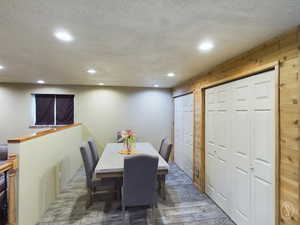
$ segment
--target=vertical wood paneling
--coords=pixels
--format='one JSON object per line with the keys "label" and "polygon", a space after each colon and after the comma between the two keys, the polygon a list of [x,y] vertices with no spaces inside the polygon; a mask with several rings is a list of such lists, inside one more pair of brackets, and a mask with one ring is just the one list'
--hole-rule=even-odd
{"label": "vertical wood paneling", "polygon": [[[279,167],[279,206],[281,213],[279,220],[279,225],[299,225],[300,221],[299,217],[300,203],[300,106],[300,83],[299,79],[300,69],[300,29],[298,28],[267,42],[239,56],[233,58],[222,64],[217,66],[206,74],[202,74],[184,84],[174,88],[173,93],[174,97],[194,90],[195,98],[195,114],[194,162],[194,181],[199,190],[204,191],[205,169],[205,165],[204,132],[203,128],[204,118],[203,119],[204,101],[202,88],[224,80],[239,78],[243,74],[250,71],[258,71],[260,67],[274,62],[279,61],[279,96],[280,100],[279,107],[280,113],[279,124],[280,128],[279,133],[279,145],[280,151],[279,156],[280,160]],[[199,172],[199,176],[195,175]]]}

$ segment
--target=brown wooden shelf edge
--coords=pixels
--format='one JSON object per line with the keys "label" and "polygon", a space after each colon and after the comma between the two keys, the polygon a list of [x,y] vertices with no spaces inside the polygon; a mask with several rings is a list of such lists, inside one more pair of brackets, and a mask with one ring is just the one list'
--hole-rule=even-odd
{"label": "brown wooden shelf edge", "polygon": [[17,138],[8,139],[7,143],[20,143],[33,139],[43,136],[53,133],[57,132],[70,128],[76,127],[82,125],[81,123],[75,123],[77,124],[73,124],[60,127],[56,128],[49,129],[38,132],[27,136],[24,136]]}

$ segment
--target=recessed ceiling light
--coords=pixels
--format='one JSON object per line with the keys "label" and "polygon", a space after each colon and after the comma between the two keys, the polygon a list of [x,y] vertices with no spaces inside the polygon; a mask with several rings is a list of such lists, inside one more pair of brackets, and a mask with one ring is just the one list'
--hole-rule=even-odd
{"label": "recessed ceiling light", "polygon": [[91,74],[95,74],[97,71],[94,69],[90,69],[86,71]]}
{"label": "recessed ceiling light", "polygon": [[157,84],[152,85],[157,88],[158,87],[160,86]]}
{"label": "recessed ceiling light", "polygon": [[105,84],[102,82],[100,82],[99,85],[102,86]]}
{"label": "recessed ceiling light", "polygon": [[62,41],[66,42],[70,42],[74,40],[74,37],[68,32],[63,30],[59,30],[55,32],[54,35],[56,38]]}
{"label": "recessed ceiling light", "polygon": [[4,68],[4,66],[0,65],[0,70],[3,70]]}
{"label": "recessed ceiling light", "polygon": [[200,43],[198,47],[198,50],[205,52],[206,52],[214,48],[214,46],[213,42],[209,41],[205,41],[201,43]]}
{"label": "recessed ceiling light", "polygon": [[174,77],[175,75],[175,73],[171,73],[173,72],[169,73],[166,75],[169,77]]}
{"label": "recessed ceiling light", "polygon": [[42,84],[44,84],[46,82],[42,80],[38,80],[37,83]]}

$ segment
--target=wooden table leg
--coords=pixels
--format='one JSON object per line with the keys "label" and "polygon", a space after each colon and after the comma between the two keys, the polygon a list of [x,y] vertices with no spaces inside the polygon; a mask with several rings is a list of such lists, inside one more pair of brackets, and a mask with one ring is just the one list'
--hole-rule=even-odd
{"label": "wooden table leg", "polygon": [[16,171],[13,169],[9,171],[9,177],[8,194],[8,224],[11,225],[16,225],[16,211],[15,200],[16,202],[15,196],[16,194],[15,189]]}
{"label": "wooden table leg", "polygon": [[166,196],[165,185],[165,175],[159,175],[159,193],[163,200],[166,200]]}
{"label": "wooden table leg", "polygon": [[161,194],[161,184],[160,186],[161,180],[160,175],[157,175],[157,183],[158,187],[157,185],[157,191],[160,196]]}
{"label": "wooden table leg", "polygon": [[115,200],[120,201],[121,199],[121,194],[122,184],[122,180],[120,179],[119,181],[119,178],[116,182],[115,189]]}

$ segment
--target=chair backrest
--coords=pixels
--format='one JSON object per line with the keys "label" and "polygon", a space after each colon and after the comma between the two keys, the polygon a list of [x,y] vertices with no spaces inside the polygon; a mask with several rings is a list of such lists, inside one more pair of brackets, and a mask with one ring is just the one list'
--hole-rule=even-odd
{"label": "chair backrest", "polygon": [[6,145],[0,145],[0,161],[4,161],[8,159],[8,146]]}
{"label": "chair backrest", "polygon": [[162,145],[161,149],[160,154],[164,159],[167,162],[169,162],[170,155],[172,150],[173,145],[168,142],[168,140],[165,140],[162,144]]}
{"label": "chair backrest", "polygon": [[88,141],[89,148],[91,152],[93,161],[93,169],[95,168],[99,160],[99,153],[95,140],[93,138],[89,138]]}
{"label": "chair backrest", "polygon": [[161,141],[161,142],[159,150],[159,154],[161,154],[162,148],[165,141],[167,141],[167,138],[163,138]]}
{"label": "chair backrest", "polygon": [[157,202],[156,189],[157,172],[158,164],[158,157],[151,156],[142,154],[139,155],[131,156],[125,158],[124,161],[123,189],[122,203],[126,206],[134,206],[151,205]]}
{"label": "chair backrest", "polygon": [[80,150],[84,165],[86,176],[86,183],[88,188],[92,188],[92,179],[94,171],[93,165],[93,161],[91,152],[88,145],[89,144],[83,143],[80,148]]}
{"label": "chair backrest", "polygon": [[117,135],[117,141],[116,139],[117,143],[122,143],[123,141],[122,135],[120,130],[119,132],[118,130]]}

